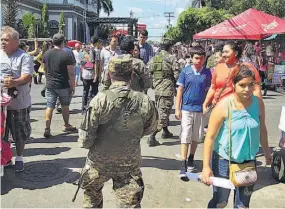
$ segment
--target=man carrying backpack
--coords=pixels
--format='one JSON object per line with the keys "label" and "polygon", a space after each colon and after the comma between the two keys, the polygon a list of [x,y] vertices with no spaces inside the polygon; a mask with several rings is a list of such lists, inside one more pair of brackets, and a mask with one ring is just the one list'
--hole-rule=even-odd
{"label": "man carrying backpack", "polygon": [[92,38],[91,36],[91,50],[88,52],[83,52],[82,65],[82,69],[81,76],[83,84],[82,108],[82,114],[84,114],[87,108],[89,103],[93,97],[95,97],[98,92],[99,80],[100,80],[101,72],[101,64],[100,55],[102,47],[102,41],[98,38],[93,36]]}
{"label": "man carrying backpack", "polygon": [[174,103],[175,87],[176,81],[179,75],[179,69],[175,55],[171,55],[169,52],[171,47],[171,40],[166,39],[160,47],[161,51],[150,61],[149,66],[149,70],[153,77],[153,86],[155,91],[155,95],[156,105],[158,110],[159,116],[159,120],[157,129],[154,133],[150,135],[148,143],[150,147],[158,145],[159,143],[155,138],[157,133],[163,129],[162,138],[172,138],[173,134],[169,132],[168,127],[170,111]]}
{"label": "man carrying backpack", "polygon": [[124,57],[114,57],[110,62],[108,68],[112,83],[109,89],[100,92],[92,99],[82,122],[79,132],[79,137],[78,141],[83,148],[89,149],[87,160],[82,173],[80,182],[81,186],[84,190],[83,208],[103,208],[103,195],[102,191],[104,183],[112,179],[113,183],[113,188],[116,195],[118,208],[141,208],[140,204],[143,197],[144,185],[142,175],[140,170],[141,162],[141,154],[140,141],[142,137],[151,133],[156,129],[157,121],[157,111],[153,103],[148,96],[140,92],[132,90],[129,85],[133,73],[132,66],[132,60]]}

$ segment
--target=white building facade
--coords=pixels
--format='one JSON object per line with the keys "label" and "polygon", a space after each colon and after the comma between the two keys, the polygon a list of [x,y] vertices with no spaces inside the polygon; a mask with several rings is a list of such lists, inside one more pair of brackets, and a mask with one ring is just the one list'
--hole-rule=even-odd
{"label": "white building facade", "polygon": [[[68,40],[78,40],[84,42],[88,42],[90,35],[85,33],[91,31],[94,35],[94,29],[88,28],[87,24],[85,24],[87,18],[97,17],[97,12],[96,0],[19,0],[19,10],[18,14],[17,19],[21,19],[28,12],[32,13],[36,18],[40,19],[41,14],[41,10],[45,2],[47,1],[49,18],[48,23],[48,29],[50,36],[58,32],[59,18],[61,12],[64,12],[65,19],[64,34]],[[1,27],[3,23],[3,8],[7,0],[1,0]]]}

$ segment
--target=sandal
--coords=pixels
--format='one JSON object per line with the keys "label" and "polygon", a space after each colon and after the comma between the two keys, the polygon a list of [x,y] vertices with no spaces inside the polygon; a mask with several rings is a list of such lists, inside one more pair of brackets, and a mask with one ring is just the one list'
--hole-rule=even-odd
{"label": "sandal", "polygon": [[77,131],[77,128],[72,126],[73,125],[67,124],[69,125],[65,125],[63,131],[64,132],[73,132]]}
{"label": "sandal", "polygon": [[44,137],[47,138],[51,137],[50,128],[45,128]]}

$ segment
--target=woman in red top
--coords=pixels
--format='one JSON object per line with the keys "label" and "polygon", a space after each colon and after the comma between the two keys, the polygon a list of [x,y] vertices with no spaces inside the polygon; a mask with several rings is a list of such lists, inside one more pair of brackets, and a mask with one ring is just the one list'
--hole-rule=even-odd
{"label": "woman in red top", "polygon": [[[231,78],[237,68],[238,64],[240,63],[240,59],[242,54],[242,49],[238,45],[238,44],[232,41],[228,41],[224,46],[223,51],[223,58],[225,62],[217,64],[217,65],[212,75],[212,82],[203,105],[203,111],[204,115],[207,112],[208,108],[211,104],[214,105],[223,98],[234,92],[234,88],[232,83]],[[253,65],[248,63],[248,64],[255,75],[256,85],[254,91],[254,95],[262,99],[262,96],[260,82],[260,78],[259,74],[257,70]]]}

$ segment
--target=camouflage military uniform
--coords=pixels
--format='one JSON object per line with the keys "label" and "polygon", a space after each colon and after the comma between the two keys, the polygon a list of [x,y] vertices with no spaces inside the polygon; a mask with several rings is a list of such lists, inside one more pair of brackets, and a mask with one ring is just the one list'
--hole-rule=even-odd
{"label": "camouflage military uniform", "polygon": [[[131,83],[131,89],[133,90],[142,92],[145,91],[151,87],[151,78],[149,73],[143,61],[139,59],[132,57],[132,55],[128,54],[118,55],[119,58],[131,59],[133,62],[133,77]],[[111,84],[111,80],[107,73],[103,74],[105,75],[102,80],[103,89],[105,90],[109,89],[109,87]]]}
{"label": "camouflage military uniform", "polygon": [[171,55],[166,51],[162,50],[162,51],[158,53],[155,57],[157,56],[161,56],[165,58],[170,65],[163,65],[163,68],[170,68],[168,69],[164,69],[163,71],[168,73],[164,77],[160,79],[156,79],[155,74],[155,66],[154,59],[151,60],[149,64],[149,68],[150,72],[153,76],[153,85],[155,92],[156,108],[157,106],[159,116],[158,129],[159,132],[163,127],[167,127],[169,122],[169,120],[170,112],[174,103],[175,89],[175,85],[177,78],[178,80],[179,72],[178,63],[176,58],[175,55]]}
{"label": "camouflage military uniform", "polygon": [[[82,147],[89,149],[88,158],[85,168],[86,172],[83,176],[82,188],[85,189],[84,193],[83,208],[94,208],[103,207],[103,201],[102,190],[104,183],[111,179],[113,180],[113,186],[117,199],[117,207],[124,208],[132,208],[139,207],[143,196],[144,186],[140,169],[141,161],[140,139],[145,135],[152,133],[157,128],[157,112],[155,106],[148,96],[140,92],[134,91],[130,89],[128,82],[122,81],[114,81],[108,90],[99,92],[91,101],[88,109],[79,131],[79,141]],[[117,59],[111,59],[109,66],[109,72],[123,72],[132,70],[132,62],[116,65]]]}

